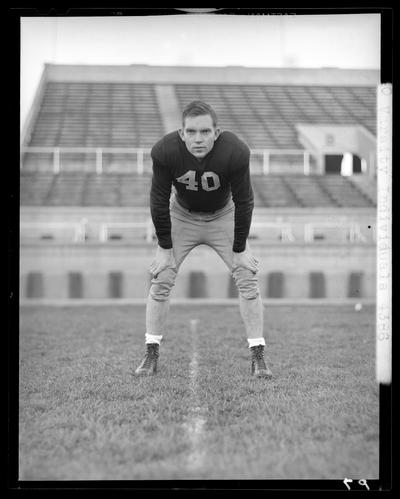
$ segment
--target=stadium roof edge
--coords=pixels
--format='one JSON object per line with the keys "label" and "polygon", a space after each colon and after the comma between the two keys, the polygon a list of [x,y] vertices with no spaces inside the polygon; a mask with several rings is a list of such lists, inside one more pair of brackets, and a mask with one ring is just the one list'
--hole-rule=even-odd
{"label": "stadium roof edge", "polygon": [[44,76],[46,81],[91,82],[112,82],[168,84],[180,83],[185,84],[264,84],[303,85],[340,85],[375,86],[380,83],[380,71],[376,69],[346,69],[327,67],[329,68],[280,68],[276,67],[266,68],[235,66],[154,66],[142,64],[120,65],[93,65],[85,64],[75,65],[46,63],[44,69]]}

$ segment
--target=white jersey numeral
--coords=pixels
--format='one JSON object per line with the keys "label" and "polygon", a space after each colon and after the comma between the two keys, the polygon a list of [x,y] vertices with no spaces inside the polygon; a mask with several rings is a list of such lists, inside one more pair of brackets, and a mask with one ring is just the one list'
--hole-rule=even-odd
{"label": "white jersey numeral", "polygon": [[[202,188],[207,191],[212,191],[218,189],[220,186],[220,181],[219,177],[216,173],[212,172],[204,172],[202,176],[201,177]],[[210,186],[209,179],[213,179]]]}
{"label": "white jersey numeral", "polygon": [[176,179],[178,182],[186,184],[186,189],[191,190],[197,191],[198,189],[198,183],[195,179],[196,172],[191,170],[190,170],[181,176]]}
{"label": "white jersey numeral", "polygon": [[[209,172],[204,172],[201,177],[201,181],[202,189],[206,191],[212,191],[217,189],[221,186],[219,176],[214,172]],[[198,183],[195,179],[196,175],[196,171],[190,170],[183,175],[175,179],[178,180],[177,181],[186,185],[186,189],[196,191],[198,191]]]}

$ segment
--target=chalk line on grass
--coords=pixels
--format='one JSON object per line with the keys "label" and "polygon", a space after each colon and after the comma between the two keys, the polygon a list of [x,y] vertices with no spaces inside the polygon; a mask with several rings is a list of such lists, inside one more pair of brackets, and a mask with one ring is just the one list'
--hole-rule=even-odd
{"label": "chalk line on grass", "polygon": [[191,406],[185,425],[185,429],[187,433],[190,445],[189,455],[186,462],[186,469],[193,470],[200,468],[204,463],[206,455],[206,450],[204,444],[204,428],[206,421],[206,411],[201,405],[199,393],[199,371],[198,352],[197,323],[192,320],[191,323],[192,349],[193,349],[189,370],[190,408]]}

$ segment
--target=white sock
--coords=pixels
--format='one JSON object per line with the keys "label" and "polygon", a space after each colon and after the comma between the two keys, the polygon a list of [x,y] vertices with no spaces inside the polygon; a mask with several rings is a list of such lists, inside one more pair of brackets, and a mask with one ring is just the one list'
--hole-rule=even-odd
{"label": "white sock", "polygon": [[259,337],[261,338],[248,338],[249,348],[256,346],[261,345],[265,346],[265,341],[264,337]]}
{"label": "white sock", "polygon": [[159,346],[162,338],[162,335],[154,335],[146,333],[145,336],[145,344],[152,344],[157,343]]}

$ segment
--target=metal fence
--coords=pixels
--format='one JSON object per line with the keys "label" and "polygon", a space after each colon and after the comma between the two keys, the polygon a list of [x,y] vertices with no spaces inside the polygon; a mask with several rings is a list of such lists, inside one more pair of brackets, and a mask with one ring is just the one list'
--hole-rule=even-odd
{"label": "metal fence", "polygon": [[[56,174],[69,171],[90,171],[99,174],[110,172],[123,172],[136,173],[140,175],[151,173],[151,165],[150,148],[97,147],[21,147],[20,164],[21,171],[44,171]],[[309,175],[311,171],[311,162],[312,156],[310,151],[297,149],[284,150],[274,149],[251,149],[250,166],[252,173],[260,174],[281,173],[289,172]]]}

